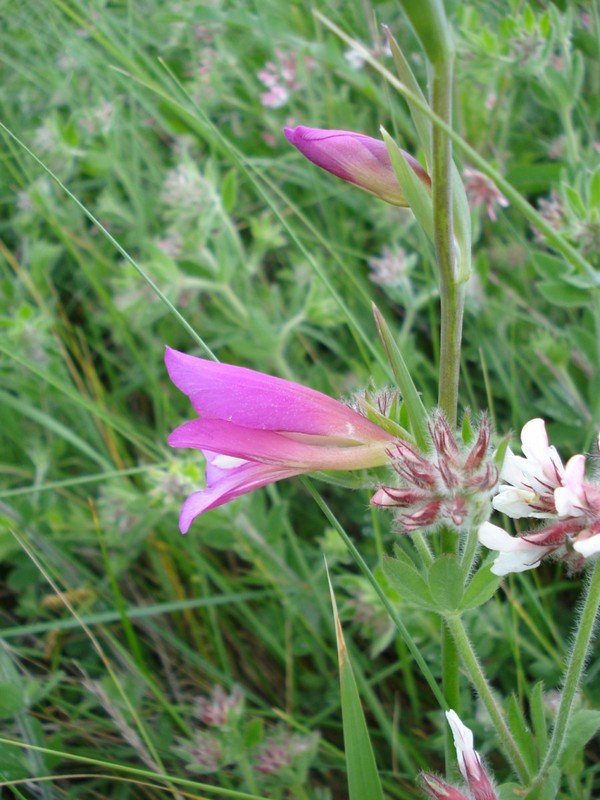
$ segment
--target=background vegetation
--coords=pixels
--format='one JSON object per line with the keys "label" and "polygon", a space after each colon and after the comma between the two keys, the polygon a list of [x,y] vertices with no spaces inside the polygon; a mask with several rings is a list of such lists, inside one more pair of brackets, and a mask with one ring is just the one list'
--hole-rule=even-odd
{"label": "background vegetation", "polygon": [[[416,138],[402,99],[313,17],[308,3],[234,0],[4,2],[2,38],[0,265],[1,616],[0,623],[0,782],[23,780],[0,796],[55,798],[205,796],[195,782],[266,797],[341,798],[346,796],[335,639],[322,557],[327,558],[388,797],[418,797],[413,778],[421,768],[441,768],[440,714],[374,594],[353,567],[343,545],[297,479],[254,493],[202,517],[183,538],[176,527],[180,503],[204,479],[200,454],[168,451],[166,435],[189,415],[187,400],[168,382],[162,361],[164,344],[202,356],[200,345],[148,283],[152,281],[219,358],[299,381],[337,397],[390,382],[370,314],[373,299],[397,331],[398,342],[428,405],[436,403],[438,313],[433,252],[406,212],[390,207],[305,163],[281,135],[287,123],[356,130],[376,136],[381,123],[413,152]],[[491,1],[456,3],[452,13],[457,39],[456,127],[596,267],[600,229],[598,14],[594,3]],[[490,407],[499,434],[542,415],[563,457],[595,448],[600,409],[595,286],[568,268],[513,207],[486,209],[480,186],[472,182],[475,275],[468,292],[461,405],[475,412]],[[512,699],[513,717],[529,707],[529,688],[541,680],[550,719],[579,583],[552,564],[535,573],[515,577],[469,620],[470,632],[498,688]],[[390,65],[379,24],[388,23],[424,81],[423,62],[396,3],[328,0],[317,8]],[[368,509],[369,492],[321,483],[321,492],[373,568],[397,540],[391,516]],[[439,668],[439,627],[433,615],[392,598],[435,674]],[[508,773],[466,691],[477,742],[502,780]],[[592,797],[600,753],[591,747],[585,775],[573,779],[567,798]],[[598,707],[600,660],[594,651],[580,705]],[[226,726],[215,725],[209,714],[236,685]],[[102,224],[102,231],[65,188]],[[8,738],[40,749],[19,749]]]}

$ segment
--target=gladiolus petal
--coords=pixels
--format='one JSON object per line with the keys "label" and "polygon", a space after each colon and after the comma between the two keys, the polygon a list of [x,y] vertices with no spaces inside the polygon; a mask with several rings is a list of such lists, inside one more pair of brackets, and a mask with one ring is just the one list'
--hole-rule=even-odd
{"label": "gladiolus petal", "polygon": [[166,347],[165,361],[171,380],[183,392],[188,395],[196,412],[202,417],[227,420],[245,427],[303,433],[357,441],[390,441],[390,435],[360,414],[336,400],[308,387],[242,367],[214,362],[185,354]]}
{"label": "gladiolus petal", "polygon": [[205,511],[220,506],[241,495],[285,478],[311,471],[367,469],[387,463],[394,436],[342,403],[307,387],[247,369],[200,359],[167,348],[165,360],[170,377],[178,388],[189,396],[194,408],[202,417],[182,424],[170,434],[170,446],[201,449],[206,457],[206,488],[191,495],[184,504],[180,516],[180,528],[185,534],[195,518]]}
{"label": "gladiolus petal", "polygon": [[[342,179],[350,182],[392,204],[406,207],[408,204],[397,178],[384,142],[359,133],[341,130],[310,128],[303,125],[295,128],[285,128],[284,132],[287,139],[311,162]],[[404,156],[418,177],[430,188],[431,182],[428,174],[417,160],[402,150]]]}

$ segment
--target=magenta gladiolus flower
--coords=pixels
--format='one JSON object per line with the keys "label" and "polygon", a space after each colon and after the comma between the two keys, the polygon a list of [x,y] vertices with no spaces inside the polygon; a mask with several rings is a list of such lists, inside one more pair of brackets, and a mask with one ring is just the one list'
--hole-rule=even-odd
{"label": "magenta gladiolus flower", "polygon": [[[321,129],[298,126],[294,128],[284,128],[284,135],[307,159],[331,173],[369,192],[394,205],[407,207],[408,203],[394,171],[385,142],[359,133],[349,131]],[[419,178],[429,187],[431,183],[429,176],[419,162],[403,150],[403,155]]]}
{"label": "magenta gladiolus flower", "polygon": [[206,488],[191,495],[184,503],[180,517],[180,529],[185,534],[194,519],[203,512],[228,502],[241,495],[282,479],[303,473],[322,470],[350,470],[381,466],[389,460],[387,452],[394,440],[393,436],[344,404],[310,388],[245,368],[201,359],[167,348],[165,361],[170,378],[177,387],[188,396],[200,418],[189,421],[174,430],[168,439],[171,446],[201,449],[206,457]]}

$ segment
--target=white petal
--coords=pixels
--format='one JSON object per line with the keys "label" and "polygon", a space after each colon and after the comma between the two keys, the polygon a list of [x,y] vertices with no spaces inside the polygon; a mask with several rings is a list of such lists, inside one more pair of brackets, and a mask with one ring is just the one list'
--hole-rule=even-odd
{"label": "white petal", "polygon": [[[524,551],[505,552],[500,554],[494,562],[491,568],[491,572],[496,575],[502,577],[508,574],[521,572],[536,568],[541,562],[541,557],[546,554],[548,548],[541,548],[531,544],[531,549]],[[536,554],[531,551],[535,549],[542,552]]]}
{"label": "white petal", "polygon": [[521,434],[522,450],[524,454],[528,459],[532,459],[542,463],[546,460],[549,443],[544,420],[540,418],[535,418],[526,423],[522,429]]}
{"label": "white petal", "polygon": [[569,459],[566,465],[562,482],[564,486],[566,486],[576,491],[581,490],[584,478],[585,468],[585,455],[578,454]]}
{"label": "white petal", "polygon": [[526,423],[521,432],[522,450],[527,459],[536,463],[542,468],[542,474],[552,481],[556,481],[556,477],[563,475],[564,469],[560,457],[554,447],[549,445],[549,443],[544,420],[537,418]]}
{"label": "white petal", "polygon": [[478,533],[479,541],[491,550],[501,550],[510,549],[514,538],[501,528],[488,522],[484,522],[479,526]]}
{"label": "white petal", "polygon": [[494,562],[491,572],[500,576],[515,572],[520,572],[534,568],[538,566],[542,557],[553,549],[529,543],[523,538],[510,536],[506,531],[490,523],[486,522],[481,525],[478,532],[480,542],[490,549],[499,551],[500,555]]}
{"label": "white petal", "polygon": [[574,542],[573,547],[574,550],[586,558],[600,553],[600,534],[597,534],[586,539],[579,538]]}
{"label": "white petal", "polygon": [[220,454],[216,454],[211,463],[213,466],[223,470],[230,469],[234,469],[249,462],[247,460],[231,456]]}
{"label": "white petal", "polygon": [[585,511],[581,506],[580,498],[573,490],[567,487],[560,487],[554,490],[554,500],[556,509],[559,517],[576,516],[585,516]]}
{"label": "white petal", "polygon": [[507,448],[500,473],[500,479],[513,485],[520,485],[522,478],[522,466],[526,463],[526,459],[516,455],[508,448]]}
{"label": "white petal", "polygon": [[530,504],[535,501],[537,496],[535,493],[528,490],[509,487],[505,488],[501,487],[500,492],[492,499],[492,504],[494,508],[512,518],[530,517],[535,513]]}
{"label": "white petal", "polygon": [[473,771],[473,767],[479,771],[480,769],[478,756],[474,749],[474,740],[472,731],[464,725],[455,711],[451,710],[446,712],[446,717],[452,731],[457,757],[459,768],[465,780],[469,781],[469,771],[465,762],[466,760]]}

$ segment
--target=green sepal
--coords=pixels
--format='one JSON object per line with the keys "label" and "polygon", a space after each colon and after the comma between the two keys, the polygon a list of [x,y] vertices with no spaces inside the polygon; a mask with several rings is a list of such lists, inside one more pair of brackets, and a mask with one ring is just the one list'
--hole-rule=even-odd
{"label": "green sepal", "polygon": [[404,196],[417,221],[426,234],[430,241],[434,241],[433,205],[431,191],[417,175],[394,140],[383,127],[379,128],[385,143],[397,178]]}

